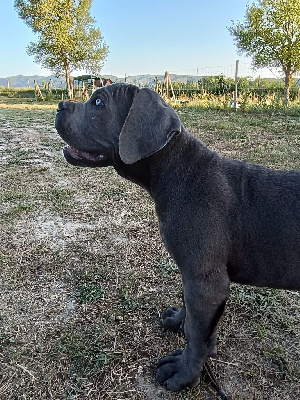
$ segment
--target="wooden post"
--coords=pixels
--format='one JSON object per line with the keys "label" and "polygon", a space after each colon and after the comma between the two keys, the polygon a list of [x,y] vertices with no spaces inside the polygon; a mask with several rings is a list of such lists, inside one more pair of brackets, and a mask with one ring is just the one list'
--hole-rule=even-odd
{"label": "wooden post", "polygon": [[39,95],[44,102],[44,98],[41,91],[39,86],[36,81],[37,80],[34,80],[34,84],[35,96],[36,101],[38,101],[38,97]]}
{"label": "wooden post", "polygon": [[155,92],[159,93],[159,92],[158,78],[157,77],[153,78],[155,79]]}
{"label": "wooden post", "polygon": [[166,70],[165,74],[164,81],[166,89],[166,96],[168,100],[169,98],[169,74]]}
{"label": "wooden post", "polygon": [[238,92],[237,88],[238,82],[238,74],[239,60],[236,60],[235,75],[235,84],[234,101],[234,108],[236,112],[237,109],[237,102]]}
{"label": "wooden post", "polygon": [[[166,98],[169,99],[170,99],[170,88],[172,92],[172,94],[173,99],[175,99],[175,96],[171,80],[168,71],[166,71],[164,77],[163,84],[163,88],[165,88],[166,94]],[[162,93],[163,95],[163,91],[162,89]]]}
{"label": "wooden post", "polygon": [[174,92],[173,87],[170,76],[168,74],[169,78],[169,81],[172,93],[173,100],[175,100],[175,96]]}
{"label": "wooden post", "polygon": [[37,102],[37,84],[35,79],[34,81],[33,84],[34,82],[34,87],[35,99]]}

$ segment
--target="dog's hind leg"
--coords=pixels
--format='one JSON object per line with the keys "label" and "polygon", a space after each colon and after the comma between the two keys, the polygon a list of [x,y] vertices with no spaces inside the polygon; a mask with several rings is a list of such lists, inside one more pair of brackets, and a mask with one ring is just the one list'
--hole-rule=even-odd
{"label": "dog's hind leg", "polygon": [[183,306],[182,308],[174,307],[169,307],[163,311],[161,316],[163,328],[174,332],[180,333],[184,331],[185,311],[185,307]]}
{"label": "dog's hind leg", "polygon": [[[162,324],[164,329],[172,331],[176,333],[184,333],[184,325],[186,312],[184,304],[182,308],[176,307],[175,306],[166,308],[162,313],[161,317],[162,319]],[[209,350],[209,357],[215,357],[217,352],[216,347],[216,334],[212,336],[212,337],[208,346]]]}

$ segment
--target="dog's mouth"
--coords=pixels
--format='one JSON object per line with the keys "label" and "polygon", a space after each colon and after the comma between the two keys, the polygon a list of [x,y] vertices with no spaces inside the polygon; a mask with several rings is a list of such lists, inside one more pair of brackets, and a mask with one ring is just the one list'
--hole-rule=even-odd
{"label": "dog's mouth", "polygon": [[73,165],[78,166],[83,166],[92,167],[103,166],[104,162],[105,162],[106,158],[103,154],[99,153],[95,153],[83,151],[77,149],[71,146],[67,145],[63,148],[63,154],[67,162],[68,162]]}
{"label": "dog's mouth", "polygon": [[63,150],[65,154],[65,150],[72,158],[79,160],[83,160],[95,162],[104,160],[104,156],[101,154],[95,154],[83,151],[81,151],[75,148],[68,145],[66,145]]}

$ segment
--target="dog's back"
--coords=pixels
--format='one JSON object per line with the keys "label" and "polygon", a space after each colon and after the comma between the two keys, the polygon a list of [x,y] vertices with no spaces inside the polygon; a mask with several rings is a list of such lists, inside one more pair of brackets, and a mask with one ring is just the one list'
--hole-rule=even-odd
{"label": "dog's back", "polygon": [[[300,289],[300,171],[280,171],[229,159],[214,152],[186,132],[183,133],[153,158],[158,166],[159,171],[155,185],[159,192],[155,199],[157,213],[160,221],[162,236],[166,238],[165,245],[179,264],[182,258],[188,259],[191,252],[195,254],[194,259],[203,255],[196,255],[195,242],[201,243],[200,253],[210,241],[216,255],[222,253],[226,259],[229,277],[232,281],[251,285],[287,289]],[[179,244],[185,242],[185,247]]]}
{"label": "dog's back", "polygon": [[232,239],[233,247],[229,270],[230,276],[233,281],[258,286],[266,286],[285,289],[300,289],[300,171],[284,171],[274,170],[259,166],[227,160],[225,164],[224,172],[232,183],[232,188],[236,196],[235,201],[232,222]]}

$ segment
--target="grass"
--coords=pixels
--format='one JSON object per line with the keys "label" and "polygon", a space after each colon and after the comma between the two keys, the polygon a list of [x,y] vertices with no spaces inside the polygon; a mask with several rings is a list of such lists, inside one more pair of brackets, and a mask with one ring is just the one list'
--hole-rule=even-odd
{"label": "grass", "polygon": [[[54,130],[55,105],[25,104],[1,104],[0,108],[1,193],[0,256],[0,399],[122,399],[139,400],[154,399],[215,399],[215,394],[207,384],[176,394],[167,392],[155,383],[155,363],[162,356],[184,344],[183,336],[162,331],[159,315],[166,306],[181,304],[181,282],[177,268],[164,249],[159,236],[153,203],[143,190],[119,177],[111,167],[99,170],[70,167],[59,153],[63,144]],[[235,399],[295,399],[300,397],[299,381],[300,377],[300,328],[299,323],[300,297],[297,292],[253,288],[231,284],[231,295],[219,330],[217,358],[212,361],[212,367],[223,388]],[[295,112],[237,112],[188,106],[177,109],[181,119],[190,132],[224,155],[277,168],[300,169],[300,114]]]}
{"label": "grass", "polygon": [[86,303],[90,302],[94,303],[98,301],[104,297],[104,290],[102,285],[98,283],[99,278],[95,275],[91,275],[86,271],[84,275],[78,278],[78,283],[75,289],[74,294],[75,299],[80,303]]}
{"label": "grass", "polygon": [[[283,104],[282,94],[270,94],[261,98],[255,96],[253,97],[248,93],[244,93],[240,90],[237,102],[239,111],[265,115],[270,114],[278,113],[298,116],[300,109],[299,99],[291,100],[287,106]],[[199,107],[207,109],[212,109],[229,111],[231,110],[230,101],[230,96],[228,93],[224,95],[216,95],[209,93],[205,93],[201,94],[196,94],[189,98],[183,97],[183,100],[187,100],[184,105],[184,108],[189,107]],[[175,106],[180,106],[180,102],[176,101]]]}

